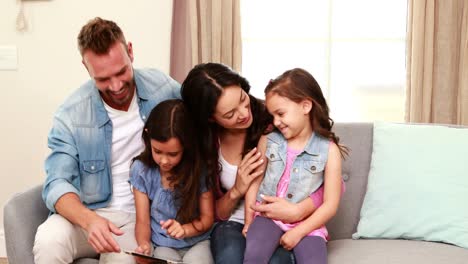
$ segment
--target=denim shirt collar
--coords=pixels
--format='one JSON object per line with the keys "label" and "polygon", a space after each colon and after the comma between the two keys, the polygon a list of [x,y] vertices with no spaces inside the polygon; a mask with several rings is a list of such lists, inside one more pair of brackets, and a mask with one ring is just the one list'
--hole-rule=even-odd
{"label": "denim shirt collar", "polygon": [[[94,82],[94,88],[92,92],[92,101],[96,108],[96,116],[97,126],[100,127],[104,126],[110,119],[108,115],[107,111],[104,106],[104,104],[98,89]],[[150,99],[150,93],[143,83],[141,79],[141,75],[139,71],[134,69],[134,78],[136,85],[136,93],[138,97],[138,102],[141,100],[145,100],[145,101]]]}
{"label": "denim shirt collar", "polygon": [[[319,156],[320,154],[320,150],[319,141],[313,140],[314,137],[319,137],[323,138],[322,136],[314,132],[312,132],[312,134],[303,150],[298,156],[305,152],[306,153],[312,156]],[[278,131],[274,131],[269,135],[269,139],[281,146],[280,153],[286,153],[287,143],[287,141],[282,134]],[[280,157],[285,161],[285,157]]]}
{"label": "denim shirt collar", "polygon": [[152,97],[152,95],[148,88],[144,85],[140,71],[134,69],[134,77],[136,85],[137,96],[141,99],[147,101],[145,100],[150,100]]}

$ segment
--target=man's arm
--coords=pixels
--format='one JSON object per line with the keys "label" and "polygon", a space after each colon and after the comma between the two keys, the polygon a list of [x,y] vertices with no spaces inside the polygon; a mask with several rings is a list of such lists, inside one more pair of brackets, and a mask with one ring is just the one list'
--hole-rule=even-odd
{"label": "man's arm", "polygon": [[88,243],[90,243],[97,253],[112,252],[120,252],[120,247],[114,239],[111,233],[118,235],[122,235],[124,233],[110,221],[98,215],[93,211],[85,207],[81,202],[78,196],[74,193],[67,193],[58,199],[57,203],[55,205],[55,211],[72,223],[79,226],[87,231],[88,235]]}
{"label": "man's arm", "polygon": [[45,162],[45,168],[47,176],[43,189],[42,196],[47,208],[52,212],[56,212],[55,206],[60,197],[67,193],[74,193],[79,197],[79,192],[72,183],[74,178],[75,179],[79,177],[79,165],[78,152],[71,128],[72,126],[69,117],[59,110],[53,121],[53,126],[48,135],[48,147],[52,150]]}
{"label": "man's arm", "polygon": [[49,134],[48,141],[48,145],[52,152],[47,159],[45,163],[47,176],[42,195],[48,209],[61,215],[72,223],[81,227],[87,231],[89,236],[88,241],[98,253],[107,252],[119,252],[120,248],[113,238],[111,232],[120,236],[122,232],[110,222],[84,206],[81,201],[79,196],[79,192],[72,183],[80,174],[79,167],[78,152],[71,128],[70,118],[60,111],[55,115],[53,126]]}

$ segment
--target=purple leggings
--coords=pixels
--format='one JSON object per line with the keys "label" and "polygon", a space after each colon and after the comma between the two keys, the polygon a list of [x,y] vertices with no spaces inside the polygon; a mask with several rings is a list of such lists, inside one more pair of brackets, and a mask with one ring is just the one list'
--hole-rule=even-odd
{"label": "purple leggings", "polygon": [[[244,264],[267,264],[276,248],[277,248],[281,237],[285,232],[270,219],[261,216],[257,216],[249,228],[246,240],[246,247],[244,257]],[[318,264],[327,264],[327,249],[325,240],[321,237],[315,236],[306,236],[294,247],[293,251],[295,258],[297,264],[309,263]]]}

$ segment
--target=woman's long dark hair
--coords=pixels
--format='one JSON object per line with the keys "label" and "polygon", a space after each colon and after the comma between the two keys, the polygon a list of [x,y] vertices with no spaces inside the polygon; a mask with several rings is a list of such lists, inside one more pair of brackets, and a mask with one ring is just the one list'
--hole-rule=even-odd
{"label": "woman's long dark hair", "polygon": [[274,80],[271,80],[265,89],[265,94],[274,93],[287,98],[294,102],[299,103],[305,99],[312,101],[313,105],[309,115],[311,125],[314,131],[322,136],[331,140],[339,147],[342,157],[345,157],[348,153],[348,148],[339,144],[339,138],[332,130],[334,122],[329,115],[329,109],[326,100],[318,83],[310,73],[300,68],[295,68],[285,72]]}
{"label": "woman's long dark hair", "polygon": [[247,129],[247,134],[243,149],[243,155],[253,148],[257,146],[260,136],[264,134],[269,125],[272,124],[272,117],[268,113],[263,102],[249,94],[250,86],[246,79],[225,65],[217,63],[204,63],[196,66],[191,70],[182,84],[181,92],[184,102],[191,113],[193,113],[193,119],[197,132],[197,136],[201,153],[207,169],[207,182],[212,187],[216,186],[218,176],[222,168],[218,161],[219,157],[218,152],[219,145],[218,140],[219,133],[222,128],[212,119],[216,106],[224,88],[234,85],[240,86],[249,96],[253,122],[251,126]]}
{"label": "woman's long dark hair", "polygon": [[133,160],[139,160],[150,168],[159,168],[152,155],[151,139],[161,142],[166,142],[172,138],[177,138],[183,147],[183,155],[181,161],[172,170],[172,174],[169,178],[169,182],[174,184],[174,198],[178,207],[177,220],[183,223],[187,223],[199,217],[200,175],[200,156],[197,151],[196,140],[194,136],[194,130],[189,118],[191,118],[182,100],[178,99],[164,101],[158,104],[151,112],[145,124],[142,136],[145,146],[144,151]]}

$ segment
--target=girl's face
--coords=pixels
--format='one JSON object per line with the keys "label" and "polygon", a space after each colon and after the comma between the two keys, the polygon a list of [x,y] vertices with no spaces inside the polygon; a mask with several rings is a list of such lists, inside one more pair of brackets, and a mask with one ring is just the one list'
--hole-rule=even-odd
{"label": "girl's face", "polygon": [[162,142],[152,139],[151,140],[152,155],[153,159],[159,166],[161,172],[170,172],[174,167],[178,165],[182,158],[183,154],[183,148],[178,138],[172,137],[167,142]]}
{"label": "girl's face", "polygon": [[253,120],[251,112],[250,103],[250,99],[248,95],[241,87],[237,85],[232,85],[234,86],[229,86],[224,89],[216,105],[215,112],[212,117],[217,124],[226,129],[247,129],[252,124]]}
{"label": "girl's face", "polygon": [[286,139],[290,139],[300,135],[301,132],[303,132],[307,125],[310,124],[309,117],[309,113],[312,107],[311,101],[307,100],[303,100],[302,102],[298,103],[295,102],[286,97],[281,96],[276,93],[269,92],[271,93],[266,94],[266,105],[267,109],[274,119],[274,124],[280,131]]}

